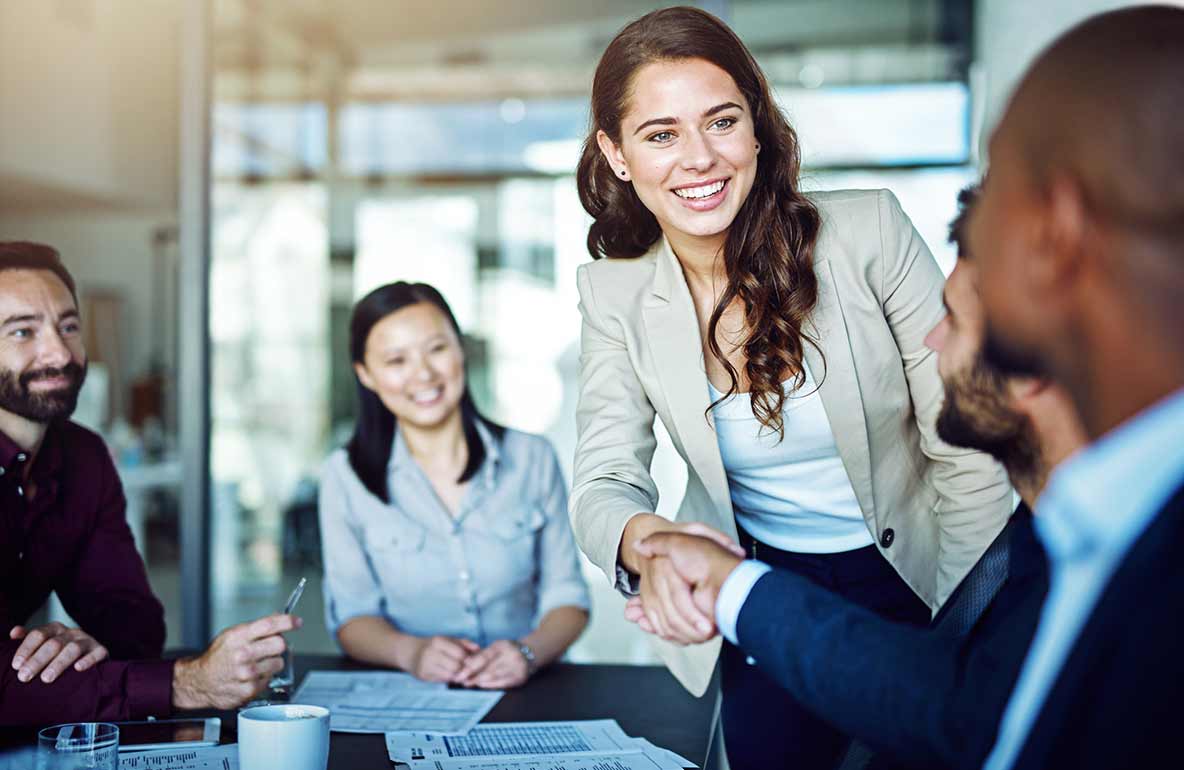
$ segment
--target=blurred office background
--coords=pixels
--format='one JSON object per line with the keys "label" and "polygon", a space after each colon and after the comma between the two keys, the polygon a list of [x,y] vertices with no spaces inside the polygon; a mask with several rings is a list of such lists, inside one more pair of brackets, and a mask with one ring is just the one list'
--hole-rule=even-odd
{"label": "blurred office background", "polygon": [[[588,86],[600,51],[624,23],[661,4],[623,0],[505,0],[498,2],[348,0],[0,0],[0,238],[42,240],[58,247],[79,281],[93,369],[78,418],[106,435],[124,478],[133,530],[168,614],[170,646],[198,646],[216,629],[277,609],[299,575],[314,583],[301,605],[307,626],[291,640],[300,651],[335,650],[322,622],[316,505],[318,466],[348,435],[355,404],[345,328],[353,300],[377,285],[396,279],[430,281],[449,299],[465,332],[471,382],[477,402],[497,421],[550,437],[570,478],[579,335],[574,271],[584,260],[587,219],[576,198],[573,171],[587,123]],[[1016,78],[1038,48],[1078,18],[1125,3],[1096,0],[707,0],[698,4],[727,20],[756,54],[802,139],[807,188],[890,187],[946,269],[954,257],[944,238],[958,189],[977,176],[982,132],[991,125]],[[587,564],[594,601],[593,623],[570,655],[580,661],[648,662],[654,659],[642,635],[620,619],[622,601]],[[686,473],[665,441],[652,469],[666,495],[660,512],[673,511]]]}

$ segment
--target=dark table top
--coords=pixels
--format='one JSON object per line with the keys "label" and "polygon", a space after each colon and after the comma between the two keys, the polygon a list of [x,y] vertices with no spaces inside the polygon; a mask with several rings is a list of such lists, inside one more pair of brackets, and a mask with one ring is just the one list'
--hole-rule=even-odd
{"label": "dark table top", "polygon": [[[542,670],[520,689],[508,690],[483,722],[555,721],[598,719],[615,719],[627,735],[646,738],[657,745],[675,752],[702,766],[708,747],[714,703],[714,688],[703,699],[691,697],[664,667],[560,663]],[[332,733],[328,768],[335,769],[391,768],[382,734]],[[367,670],[363,666],[341,657],[296,655],[295,663],[297,683],[310,670]],[[223,741],[235,741],[235,713],[223,713]]]}
{"label": "dark table top", "polygon": [[[627,735],[644,738],[705,767],[716,691],[713,686],[705,697],[696,699],[684,690],[665,668],[658,666],[555,664],[539,672],[523,687],[508,691],[483,722],[560,721],[595,719],[615,719]],[[382,734],[332,733],[329,770],[391,769]],[[294,663],[297,683],[310,670],[364,670],[368,668],[342,657],[297,655]],[[0,729],[0,768],[7,768],[8,749],[25,750],[36,743],[36,730]],[[195,716],[221,716],[223,725],[222,742],[237,741],[236,712],[193,712]]]}

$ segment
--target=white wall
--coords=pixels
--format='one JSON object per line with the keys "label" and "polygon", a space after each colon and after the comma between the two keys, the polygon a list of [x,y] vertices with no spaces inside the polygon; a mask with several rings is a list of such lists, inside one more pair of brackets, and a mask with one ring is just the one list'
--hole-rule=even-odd
{"label": "white wall", "polygon": [[[49,243],[59,249],[84,294],[91,289],[117,291],[124,299],[122,377],[125,382],[143,374],[148,367],[157,330],[174,326],[152,317],[154,293],[152,235],[156,228],[175,225],[178,187],[179,0],[0,0],[0,240],[26,239]],[[165,352],[166,360],[175,360],[171,346]]]}
{"label": "white wall", "polygon": [[[160,208],[175,206],[177,192],[178,0],[0,0],[0,182],[7,178],[82,195],[114,205]],[[15,207],[13,201],[5,201],[6,210]]]}
{"label": "white wall", "polygon": [[1117,8],[1141,4],[1123,0],[978,0],[976,21],[976,64],[982,78],[984,117],[981,147],[984,151],[989,133],[1003,113],[1007,101],[1022,75],[1041,51],[1058,36],[1085,18]]}

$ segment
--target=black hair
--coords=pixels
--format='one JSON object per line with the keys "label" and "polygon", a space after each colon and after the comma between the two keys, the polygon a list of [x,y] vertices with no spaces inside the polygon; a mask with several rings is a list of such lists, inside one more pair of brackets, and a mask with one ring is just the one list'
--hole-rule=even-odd
{"label": "black hair", "polygon": [[[387,479],[387,470],[396,429],[396,418],[373,391],[363,385],[355,372],[359,407],[354,433],[346,446],[349,462],[355,473],[369,491],[385,503],[390,501]],[[356,303],[350,320],[350,353],[353,364],[364,363],[366,343],[372,328],[380,321],[400,309],[419,303],[430,303],[442,312],[460,339],[460,328],[448,304],[434,287],[421,283],[409,283],[400,281],[382,286],[372,291]],[[466,482],[476,474],[486,457],[485,447],[477,430],[478,421],[484,424],[498,441],[504,436],[505,428],[489,420],[479,413],[472,399],[466,381],[460,404],[462,427],[468,452],[467,463],[458,481]]]}
{"label": "black hair", "polygon": [[32,270],[46,270],[55,274],[69,290],[76,304],[78,303],[76,285],[72,276],[62,262],[58,251],[49,245],[25,241],[0,241],[0,271],[25,269]]}
{"label": "black hair", "polygon": [[981,191],[980,185],[976,183],[963,188],[959,193],[957,199],[958,211],[949,226],[948,242],[955,246],[958,258],[967,258],[971,257],[967,241],[967,225],[971,211],[978,201]]}

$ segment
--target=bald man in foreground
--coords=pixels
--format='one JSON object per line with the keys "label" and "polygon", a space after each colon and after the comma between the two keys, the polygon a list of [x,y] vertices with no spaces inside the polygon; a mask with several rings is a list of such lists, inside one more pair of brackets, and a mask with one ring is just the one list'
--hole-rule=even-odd
{"label": "bald man in foreground", "polygon": [[1040,622],[985,766],[991,770],[1056,767],[1093,768],[1180,766],[1179,707],[1184,679],[1184,7],[1145,6],[1099,15],[1071,30],[1044,52],[1024,78],[991,140],[989,176],[968,228],[988,324],[988,352],[994,362],[1011,371],[1046,374],[1067,387],[1094,443],[1056,470],[1037,506],[1036,531],[1049,556],[1050,586]]}

